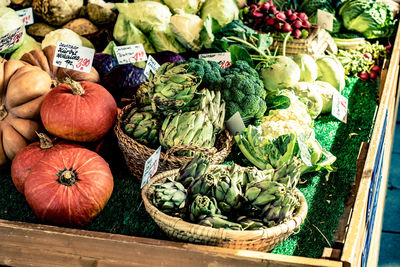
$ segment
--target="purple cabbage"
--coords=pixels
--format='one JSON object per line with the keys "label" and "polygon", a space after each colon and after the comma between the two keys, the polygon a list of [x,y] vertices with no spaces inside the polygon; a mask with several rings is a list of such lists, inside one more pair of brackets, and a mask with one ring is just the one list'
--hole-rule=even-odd
{"label": "purple cabbage", "polygon": [[118,65],[113,68],[103,77],[102,82],[103,86],[112,94],[118,103],[122,96],[128,96],[132,97],[136,92],[138,86],[145,82],[147,79],[144,73],[144,69],[139,68],[131,64],[124,64],[122,65]]}
{"label": "purple cabbage", "polygon": [[179,54],[169,51],[164,51],[153,54],[148,54],[150,55],[161,65],[167,62],[172,62],[170,63],[185,61],[185,58],[184,58]]}
{"label": "purple cabbage", "polygon": [[118,62],[116,58],[111,55],[103,53],[97,53],[94,55],[92,67],[93,66],[96,69],[100,76],[100,77],[104,77],[114,66],[118,65]]}

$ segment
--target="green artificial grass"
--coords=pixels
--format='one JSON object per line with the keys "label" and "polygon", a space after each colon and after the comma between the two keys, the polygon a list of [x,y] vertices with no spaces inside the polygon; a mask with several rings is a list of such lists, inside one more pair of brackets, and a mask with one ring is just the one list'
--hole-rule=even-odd
{"label": "green artificial grass", "polygon": [[[343,93],[349,100],[349,111],[346,125],[330,115],[320,116],[315,123],[315,129],[316,135],[322,146],[338,157],[335,166],[339,169],[328,177],[326,172],[318,172],[301,177],[304,183],[297,185],[306,198],[309,206],[308,215],[299,232],[291,236],[285,241],[272,251],[272,253],[320,258],[324,247],[328,247],[333,241],[333,236],[340,217],[344,210],[344,203],[348,194],[356,172],[356,160],[361,142],[368,142],[376,104],[377,86],[375,82],[366,83],[352,77]],[[115,151],[105,158],[110,164],[114,177],[114,191],[107,205],[100,215],[96,218],[84,229],[89,230],[160,239],[168,239],[146,212],[141,200],[139,182],[132,177],[124,163],[121,153],[117,149],[117,145],[113,144]],[[3,168],[0,172],[0,218],[13,221],[21,221],[35,223],[39,222],[21,194],[14,188],[8,168]]]}

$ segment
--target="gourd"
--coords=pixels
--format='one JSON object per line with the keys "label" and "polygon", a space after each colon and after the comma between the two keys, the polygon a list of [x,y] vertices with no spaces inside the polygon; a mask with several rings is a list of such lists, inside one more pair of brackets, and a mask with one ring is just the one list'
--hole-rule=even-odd
{"label": "gourd", "polygon": [[46,155],[51,152],[68,147],[75,147],[80,145],[65,142],[59,139],[52,141],[48,136],[43,133],[37,133],[39,138],[39,142],[32,143],[21,150],[15,157],[12,162],[11,169],[11,174],[12,180],[16,188],[20,193],[24,194],[24,185],[27,178],[33,166],[34,166]]}
{"label": "gourd", "polygon": [[86,81],[80,82],[76,82],[68,78],[65,83],[59,85],[52,89],[50,93],[44,99],[40,112],[41,118],[44,126],[48,132],[56,136],[69,140],[81,142],[92,142],[101,139],[111,128],[114,124],[117,114],[117,106],[113,97],[105,88],[98,84]]}
{"label": "gourd", "polygon": [[113,187],[113,178],[107,162],[97,154],[85,148],[74,146],[64,148],[52,151],[41,158],[37,164],[33,166],[25,182],[24,190],[24,194],[28,203],[38,218],[43,222],[53,224],[65,226],[84,226],[100,213],[108,201],[112,193]]}
{"label": "gourd", "polygon": [[53,65],[53,62],[56,51],[56,46],[48,46],[41,50],[33,50],[28,53],[24,54],[21,58],[21,60],[26,62],[33,66],[37,66],[49,74],[53,80],[54,84],[62,83],[66,77],[68,77],[75,81],[90,81],[96,83],[100,81],[100,77],[96,70],[92,67],[90,72],[88,73],[72,70],[67,69],[59,67]]}
{"label": "gourd", "polygon": [[35,131],[40,131],[41,127],[40,118],[40,110],[41,104],[45,96],[51,89],[51,79],[49,75],[38,67],[30,66],[19,60],[1,60],[0,65],[0,163],[1,166],[13,159],[18,152],[30,143],[37,139]]}

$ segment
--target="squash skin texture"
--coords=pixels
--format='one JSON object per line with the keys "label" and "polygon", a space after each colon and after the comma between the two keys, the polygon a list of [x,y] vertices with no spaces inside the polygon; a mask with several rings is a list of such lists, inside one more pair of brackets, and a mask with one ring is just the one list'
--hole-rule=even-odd
{"label": "squash skin texture", "polygon": [[52,80],[48,74],[37,67],[30,65],[18,60],[4,61],[0,63],[0,165],[3,165],[13,159],[18,152],[30,143],[37,140],[36,131],[40,131],[42,128],[40,121],[40,110],[41,104],[45,96],[51,89]]}

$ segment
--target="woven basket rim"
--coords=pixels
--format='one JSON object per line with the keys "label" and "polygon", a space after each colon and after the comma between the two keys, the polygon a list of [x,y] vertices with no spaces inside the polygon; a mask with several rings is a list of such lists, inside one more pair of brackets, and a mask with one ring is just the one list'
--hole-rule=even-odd
{"label": "woven basket rim", "polygon": [[[167,179],[169,177],[174,176],[179,172],[179,168],[163,172],[153,177],[143,188],[141,192],[142,197],[146,210],[153,219],[156,215],[158,220],[170,225],[173,224],[176,230],[185,231],[185,229],[191,229],[191,232],[195,231],[199,233],[204,232],[210,233],[214,236],[218,236],[224,239],[236,239],[247,240],[263,238],[269,238],[278,236],[283,233],[293,232],[296,229],[302,224],[306,217],[308,210],[308,205],[304,196],[296,187],[295,192],[298,197],[300,202],[300,206],[295,213],[292,219],[273,227],[257,230],[235,230],[219,228],[214,228],[206,226],[200,225],[185,221],[180,218],[168,215],[162,212],[155,207],[149,197],[154,184],[160,181]],[[227,165],[211,165],[210,168],[227,168]]]}
{"label": "woven basket rim", "polygon": [[[126,134],[122,128],[122,123],[126,118],[127,115],[129,115],[129,111],[134,107],[135,103],[132,103],[122,108],[121,112],[118,114],[114,128],[114,132],[118,139],[120,139],[120,136],[124,138],[130,142],[133,143],[142,149],[144,154],[148,154],[150,155],[156,151],[157,149],[152,148],[142,144]],[[165,152],[161,150],[160,155],[160,160],[166,160],[168,163],[168,158],[178,158],[184,160],[189,160],[194,157],[182,156],[177,156],[173,154],[167,153],[170,149]],[[226,134],[232,147],[233,137],[226,129],[224,131],[218,134]],[[209,148],[198,148],[201,149],[208,150],[212,151],[215,147]],[[217,154],[222,151],[218,150],[213,154]]]}

